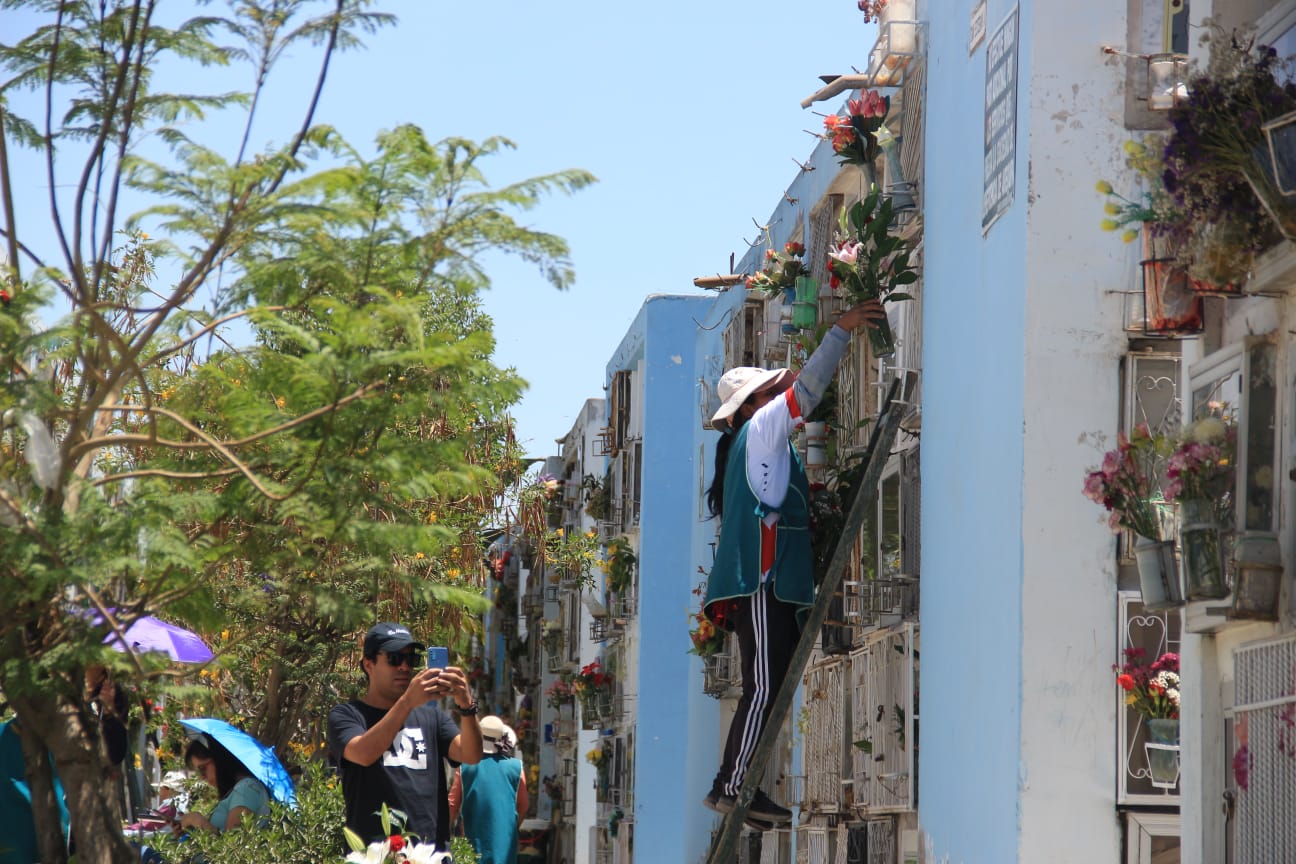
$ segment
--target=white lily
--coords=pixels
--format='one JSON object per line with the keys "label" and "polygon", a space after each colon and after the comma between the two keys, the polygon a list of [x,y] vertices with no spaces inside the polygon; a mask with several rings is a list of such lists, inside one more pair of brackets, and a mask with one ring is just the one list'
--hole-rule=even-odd
{"label": "white lily", "polygon": [[438,852],[433,844],[413,844],[402,850],[404,860],[413,864],[442,864],[446,862],[452,863],[453,859],[446,853]]}
{"label": "white lily", "polygon": [[348,854],[345,861],[351,864],[383,864],[387,861],[390,850],[388,841],[372,843],[363,851],[354,851]]}

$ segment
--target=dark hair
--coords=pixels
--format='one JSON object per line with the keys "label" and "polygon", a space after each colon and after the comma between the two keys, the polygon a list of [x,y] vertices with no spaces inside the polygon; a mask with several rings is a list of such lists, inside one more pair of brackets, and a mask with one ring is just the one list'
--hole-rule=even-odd
{"label": "dark hair", "polygon": [[706,497],[708,509],[713,517],[722,517],[724,490],[724,481],[729,453],[735,436],[734,432],[725,432],[717,441],[715,453],[715,468],[713,480],[706,493]]}
{"label": "dark hair", "polygon": [[223,799],[233,788],[235,784],[245,777],[253,777],[248,768],[222,745],[211,738],[206,737],[191,741],[185,752],[184,762],[187,767],[192,768],[191,762],[194,757],[211,759],[216,767],[218,797]]}

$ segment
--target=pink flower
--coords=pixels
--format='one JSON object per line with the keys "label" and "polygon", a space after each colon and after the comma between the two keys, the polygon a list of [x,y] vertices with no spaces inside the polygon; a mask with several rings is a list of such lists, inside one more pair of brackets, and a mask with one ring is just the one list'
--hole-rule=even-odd
{"label": "pink flower", "polygon": [[829,257],[844,264],[850,265],[854,265],[857,261],[860,250],[861,244],[857,242],[846,242],[838,252],[830,252]]}

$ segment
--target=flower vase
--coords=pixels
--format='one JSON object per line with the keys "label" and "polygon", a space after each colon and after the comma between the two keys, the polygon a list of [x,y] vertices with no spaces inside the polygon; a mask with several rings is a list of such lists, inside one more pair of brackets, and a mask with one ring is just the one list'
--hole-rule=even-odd
{"label": "flower vase", "polygon": [[1175,262],[1167,240],[1155,236],[1145,227],[1143,234],[1144,257],[1141,263],[1143,287],[1143,314],[1142,329],[1145,335],[1170,336],[1198,334],[1203,330],[1203,301],[1186,271]]}
{"label": "flower vase", "polygon": [[1184,574],[1186,596],[1191,600],[1214,599],[1227,596],[1229,589],[1224,578],[1224,563],[1221,530],[1216,514],[1214,502],[1207,500],[1189,500],[1181,502],[1180,529],[1181,562]]}
{"label": "flower vase", "polygon": [[1179,723],[1178,718],[1150,718],[1145,721],[1149,740],[1144,744],[1151,784],[1159,789],[1174,789],[1178,784],[1180,765]]}
{"label": "flower vase", "polygon": [[806,468],[823,468],[826,462],[827,423],[823,421],[805,422],[806,450]]}
{"label": "flower vase", "polygon": [[800,276],[795,279],[795,300],[793,304],[793,327],[804,329],[814,328],[816,322],[818,287],[816,280],[809,277]]}
{"label": "flower vase", "polygon": [[896,350],[893,333],[888,318],[883,318],[866,326],[872,355],[875,359],[894,355]]}
{"label": "flower vase", "polygon": [[1143,606],[1149,610],[1169,609],[1183,605],[1183,596],[1180,586],[1174,552],[1174,543],[1170,541],[1157,541],[1139,536],[1135,544],[1134,551],[1139,575]]}

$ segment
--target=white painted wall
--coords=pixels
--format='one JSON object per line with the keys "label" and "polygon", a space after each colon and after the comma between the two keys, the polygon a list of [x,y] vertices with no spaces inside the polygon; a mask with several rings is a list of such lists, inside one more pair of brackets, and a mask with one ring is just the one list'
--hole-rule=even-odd
{"label": "white painted wall", "polygon": [[1119,415],[1119,367],[1128,345],[1123,329],[1123,292],[1139,286],[1135,249],[1099,229],[1103,199],[1093,188],[1097,179],[1124,177],[1122,144],[1129,138],[1123,119],[1123,65],[1101,54],[1101,45],[1124,44],[1126,0],[1099,0],[1086,4],[1083,14],[1065,0],[1048,0],[1023,7],[1023,24],[1030,34],[1022,59],[1026,87],[1022,120],[1028,127],[1024,423],[1022,647],[1022,764],[1020,862],[1047,861],[1065,848],[1067,861],[1120,861],[1120,825],[1114,808],[1117,701],[1111,666],[1117,655],[1117,613],[1113,542],[1103,511],[1079,493],[1084,474],[1113,443]]}

